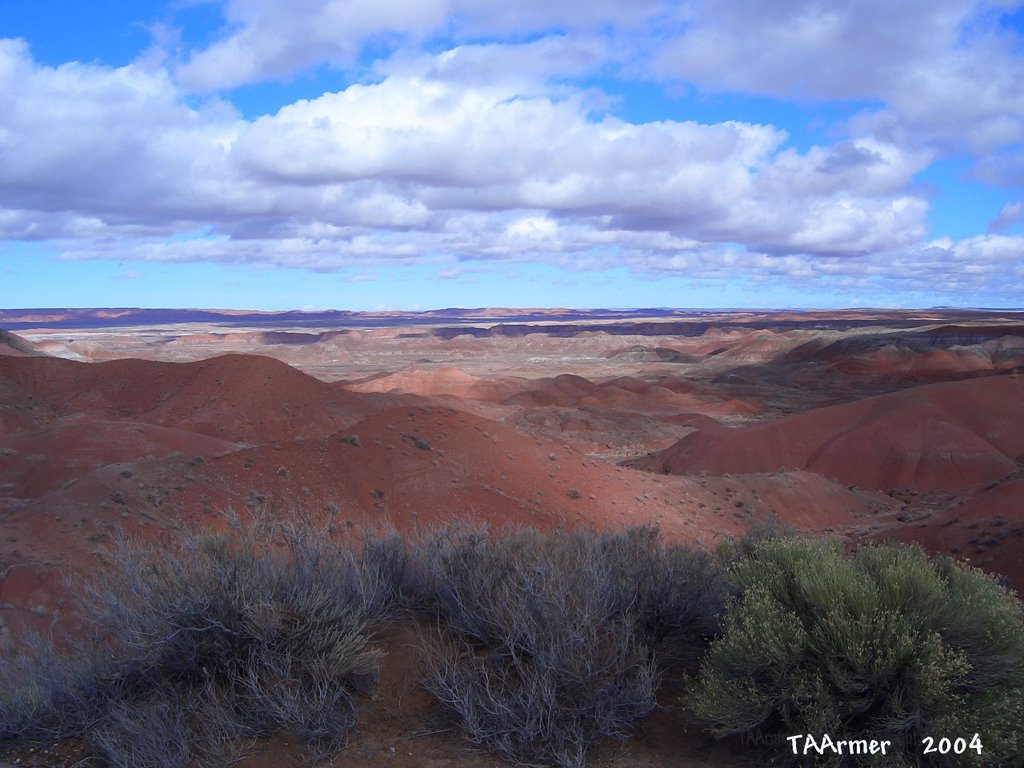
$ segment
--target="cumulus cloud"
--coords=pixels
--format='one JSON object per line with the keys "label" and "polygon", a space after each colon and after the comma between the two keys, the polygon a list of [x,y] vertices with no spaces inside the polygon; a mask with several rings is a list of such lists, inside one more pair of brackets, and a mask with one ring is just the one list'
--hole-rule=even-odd
{"label": "cumulus cloud", "polygon": [[322,62],[349,64],[356,60],[364,44],[375,36],[393,34],[415,39],[440,26],[445,20],[447,3],[441,0],[267,0],[228,0],[224,8],[229,34],[204,50],[193,52],[178,70],[177,77],[194,90],[209,91],[269,79],[285,79],[296,72]]}
{"label": "cumulus cloud", "polygon": [[880,264],[875,268],[878,276],[907,290],[925,291],[938,289],[965,296],[990,294],[1020,297],[1024,283],[1024,238],[990,234],[973,236],[955,241],[947,238],[931,241],[909,251],[892,255],[890,265]]}
{"label": "cumulus cloud", "polygon": [[632,125],[609,116],[593,121],[578,98],[522,97],[502,86],[468,88],[441,81],[395,75],[376,85],[353,85],[344,91],[290,105],[275,115],[259,118],[239,139],[232,154],[242,168],[268,182],[302,188],[372,180],[402,199],[395,210],[410,210],[408,200],[416,200],[420,222],[395,221],[394,225],[427,224],[446,212],[465,210],[541,210],[555,216],[604,220],[598,226],[635,230],[667,230],[702,239],[752,243],[761,249],[851,252],[895,246],[922,235],[927,204],[905,192],[909,179],[926,164],[926,158],[877,141],[848,142],[802,154],[783,148],[786,134],[771,126],[732,122],[711,125],[670,121]]}
{"label": "cumulus cloud", "polygon": [[473,80],[503,71],[577,75],[621,66],[632,75],[688,83],[710,92],[731,91],[805,100],[857,100],[874,106],[854,122],[859,135],[883,136],[894,142],[934,142],[984,152],[1021,141],[1024,124],[1024,94],[1016,76],[1024,63],[1020,35],[1000,22],[1003,15],[1020,9],[1020,0],[910,0],[896,4],[878,0],[839,4],[805,0],[770,5],[754,0],[695,0],[687,3],[647,0],[625,3],[608,0],[528,0],[511,4],[486,0],[226,0],[224,35],[204,49],[191,52],[176,72],[181,83],[203,92],[269,79],[283,79],[322,63],[349,67],[369,48],[407,52],[420,42],[439,38],[468,43],[498,36],[505,46],[465,45],[452,51],[451,60],[437,62],[450,76]]}
{"label": "cumulus cloud", "polygon": [[75,64],[50,69],[33,63],[23,43],[9,42],[0,47],[4,162],[0,170],[7,236],[24,237],[30,220],[37,238],[177,230],[207,224],[238,239],[283,238],[345,239],[353,227],[437,230],[460,211],[540,211],[551,217],[578,219],[597,229],[671,231],[697,239],[749,243],[759,249],[852,252],[898,245],[922,232],[926,203],[905,193],[906,182],[922,165],[921,158],[880,142],[848,142],[802,154],[784,147],[785,133],[771,126],[731,122],[710,125],[669,121],[633,125],[609,116],[595,122],[581,97],[522,96],[508,82],[474,87],[404,74],[284,107],[277,113],[248,123],[220,102],[189,106],[164,72],[128,67],[113,69]]}
{"label": "cumulus cloud", "polygon": [[678,34],[672,35],[657,53],[653,64],[663,76],[682,78],[709,89],[753,92],[775,96],[817,99],[872,99],[893,87],[892,77],[923,59],[949,48],[955,42],[958,26],[977,4],[968,0],[912,0],[894,5],[877,0],[841,4],[802,0],[780,4],[766,4],[751,0],[706,1],[689,4],[687,21]]}
{"label": "cumulus cloud", "polygon": [[1002,151],[987,154],[979,158],[973,170],[974,177],[986,184],[1011,188],[1024,188],[1024,138],[1020,141]]}
{"label": "cumulus cloud", "polygon": [[[223,161],[225,151],[234,142],[239,126],[232,109],[216,101],[198,109],[188,106],[166,72],[131,66],[116,69],[73,63],[54,68],[35,64],[23,40],[0,40],[0,202],[5,210],[19,212],[32,220],[35,232],[22,233],[35,238],[85,235],[101,226],[122,226],[131,229],[166,227],[169,223],[232,208],[232,202],[245,193],[244,184]],[[17,221],[13,232],[4,228],[5,237],[18,236]]]}
{"label": "cumulus cloud", "polygon": [[486,87],[501,86],[513,89],[521,95],[547,94],[557,90],[551,82],[563,78],[580,77],[609,68],[628,60],[629,52],[606,36],[551,34],[526,42],[509,42],[499,41],[459,45],[438,55],[418,51],[400,51],[375,63],[374,70],[382,76],[420,77],[464,87]]}
{"label": "cumulus cloud", "polygon": [[[22,41],[0,41],[0,238],[47,241],[69,259],[100,258],[160,262],[213,261],[371,274],[381,264],[427,264],[443,275],[462,275],[472,263],[543,261],[571,269],[625,268],[711,279],[773,275],[789,280],[882,280],[898,267],[926,282],[957,271],[956,259],[968,259],[979,271],[962,286],[995,279],[994,268],[1020,258],[1019,238],[919,246],[927,231],[927,202],[914,192],[913,177],[932,160],[932,152],[865,135],[798,152],[776,126],[733,121],[710,124],[689,121],[629,122],[593,111],[589,93],[544,80],[559,66],[566,75],[587,71],[616,54],[606,37],[559,34],[519,44],[459,46],[438,55],[394,57],[381,64],[381,79],[285,106],[276,113],[248,121],[218,97],[195,102],[169,72],[146,62],[115,69],[94,65],[41,66]],[[640,24],[658,9],[644,4],[628,11],[598,4],[610,23]],[[532,9],[537,19],[570,19],[568,5]],[[472,24],[512,24],[503,19],[465,5]],[[271,6],[241,3],[229,6],[238,13]],[[266,22],[242,18],[239,34]]]}
{"label": "cumulus cloud", "polygon": [[519,35],[568,29],[593,32],[612,27],[631,29],[670,13],[674,4],[660,0],[635,0],[626,4],[615,0],[596,0],[585,4],[572,0],[524,0],[514,3],[498,3],[488,0],[279,0],[228,0],[225,6],[226,34],[203,50],[192,52],[176,72],[186,86],[200,91],[222,89],[267,79],[283,79],[322,62],[342,66],[354,63],[368,43],[411,44],[433,33],[471,39],[484,35]]}
{"label": "cumulus cloud", "polygon": [[[773,281],[817,295],[823,288],[861,289],[867,294],[943,295],[963,303],[984,295],[1014,297],[1024,292],[1024,237],[984,235],[957,240],[938,239],[888,251],[845,257],[794,253],[780,256],[740,246],[710,244],[660,233],[624,231],[598,233],[584,225],[560,226],[539,243],[545,250],[544,262],[577,271],[625,268],[637,274],[683,277],[691,281],[726,281],[732,284]],[[536,242],[529,248],[511,220],[488,217],[483,223],[479,214],[472,216],[484,227],[478,230],[387,232],[367,231],[343,241],[306,238],[248,241],[219,237],[177,242],[150,238],[119,242],[116,253],[124,259],[170,263],[197,261],[256,264],[267,267],[297,267],[332,273],[362,267],[351,279],[367,279],[375,266],[401,264],[433,265],[439,277],[460,278],[491,259],[491,266],[538,261]],[[65,244],[65,258],[85,259],[110,257],[109,246],[76,241]]]}
{"label": "cumulus cloud", "polygon": [[908,144],[936,143],[983,153],[1024,139],[1024,95],[1017,75],[1024,64],[1021,35],[999,24],[1000,15],[1020,8],[1020,0],[912,0],[895,4],[877,0],[838,4],[801,0],[780,5],[744,0],[688,3],[689,18],[653,57],[653,69],[660,77],[693,83],[705,90],[742,92],[803,100],[858,100],[879,105],[854,120],[854,131]]}

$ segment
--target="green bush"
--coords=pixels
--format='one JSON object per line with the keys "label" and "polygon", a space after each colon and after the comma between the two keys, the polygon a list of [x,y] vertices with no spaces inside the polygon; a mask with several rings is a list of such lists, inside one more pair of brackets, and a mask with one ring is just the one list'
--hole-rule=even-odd
{"label": "green bush", "polygon": [[[718,735],[770,736],[782,745],[781,756],[799,764],[848,765],[964,765],[1007,766],[1024,764],[1024,618],[1020,601],[988,575],[947,558],[930,559],[918,548],[898,545],[866,546],[849,555],[841,546],[789,538],[763,540],[731,567],[741,594],[725,614],[723,635],[713,642],[690,692],[691,707]],[[840,756],[831,752],[793,757],[789,743],[778,738],[800,734],[828,735],[833,739],[891,740],[888,758]],[[978,733],[983,753],[924,754],[924,737],[971,740]]]}

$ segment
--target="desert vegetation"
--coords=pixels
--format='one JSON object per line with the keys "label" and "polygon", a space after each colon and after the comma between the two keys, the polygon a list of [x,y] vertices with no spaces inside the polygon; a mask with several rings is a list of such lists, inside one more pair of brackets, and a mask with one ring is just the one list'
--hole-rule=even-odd
{"label": "desert vegetation", "polygon": [[[1015,595],[976,569],[902,545],[866,546],[849,553],[838,544],[765,534],[714,553],[664,541],[653,528],[543,532],[529,528],[493,533],[481,527],[453,527],[404,536],[392,532],[336,542],[318,528],[273,525],[191,536],[168,548],[121,541],[113,550],[114,565],[80,590],[77,627],[4,664],[0,703],[0,738],[6,741],[76,739],[112,766],[228,765],[260,737],[283,731],[303,741],[310,765],[339,754],[356,724],[360,702],[374,687],[381,657],[374,632],[387,622],[411,622],[418,628],[421,684],[469,741],[516,764],[583,766],[607,738],[621,738],[662,700],[678,698],[680,719],[698,717],[718,736],[771,735],[815,733],[833,737],[890,739],[896,745],[878,765],[1019,765],[1024,759],[1024,613]],[[970,739],[976,732],[983,749],[923,755],[921,741],[926,736]],[[800,756],[798,764],[856,765],[849,755]],[[764,757],[797,760],[781,749]]]}
{"label": "desert vegetation", "polygon": [[[739,595],[725,615],[722,635],[711,643],[688,703],[718,734],[829,734],[832,738],[889,740],[893,747],[873,765],[1021,765],[1024,761],[1024,629],[1020,601],[991,576],[947,557],[930,559],[918,547],[897,545],[864,546],[849,554],[838,544],[779,537],[761,542],[730,568]],[[818,762],[831,765],[863,764],[867,758],[825,754]],[[944,739],[954,743],[955,748],[928,750]]]}
{"label": "desert vegetation", "polygon": [[33,653],[9,663],[0,712],[0,738],[81,738],[112,765],[139,768],[185,765],[189,760],[220,765],[235,756],[249,739],[283,730],[303,740],[312,763],[339,752],[356,720],[353,694],[370,690],[376,677],[378,652],[370,646],[369,628],[386,614],[391,590],[374,569],[363,566],[350,548],[327,545],[308,530],[278,527],[273,533],[248,532],[234,536],[189,536],[170,550],[122,541],[114,553],[116,567],[99,575],[81,592],[79,625],[58,639],[56,646],[37,642]]}
{"label": "desert vegetation", "polygon": [[416,589],[412,602],[436,616],[439,631],[424,642],[424,684],[460,723],[469,738],[513,762],[582,766],[590,749],[609,736],[624,736],[629,725],[654,709],[662,675],[661,652],[697,648],[714,634],[728,588],[723,569],[702,551],[661,543],[655,530],[647,528],[618,533],[569,532],[553,535],[527,529],[492,538],[480,529],[429,536],[413,555]]}

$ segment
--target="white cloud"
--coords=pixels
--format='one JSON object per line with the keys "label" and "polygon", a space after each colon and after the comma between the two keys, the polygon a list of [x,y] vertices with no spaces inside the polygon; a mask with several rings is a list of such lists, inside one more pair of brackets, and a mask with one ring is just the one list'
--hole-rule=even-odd
{"label": "white cloud", "polygon": [[[227,0],[224,36],[203,50],[192,52],[176,73],[181,82],[202,92],[270,79],[283,79],[322,63],[350,67],[370,45],[400,53],[385,68],[385,74],[403,74],[403,62],[418,61],[417,43],[439,37],[465,43],[435,62],[429,76],[474,85],[509,77],[577,76],[613,67],[632,74],[690,83],[705,91],[730,91],[804,100],[861,100],[879,105],[858,118],[854,126],[861,135],[883,136],[892,142],[931,142],[983,152],[1020,141],[1024,135],[1024,94],[1016,75],[1024,65],[1020,35],[999,25],[1000,15],[1020,9],[1020,0],[908,0],[895,4],[881,0],[837,4],[808,0],[771,4],[754,0],[634,1],[525,0],[515,3],[469,0]],[[500,45],[481,44],[479,39],[497,37]]]}
{"label": "white cloud", "polygon": [[[671,13],[675,4],[661,0],[635,0],[626,4],[617,0],[597,0],[584,4],[571,0],[522,0],[514,3],[483,0],[283,0],[228,0],[225,6],[226,35],[203,50],[193,52],[177,71],[177,76],[189,87],[200,91],[215,90],[268,79],[285,79],[297,72],[325,62],[340,66],[353,64],[368,42],[413,43],[435,33],[471,39],[491,35],[520,35],[569,29],[592,33],[612,27],[631,29]],[[552,59],[550,63],[556,68],[564,65]]]}
{"label": "white cloud", "polygon": [[997,217],[991,223],[989,227],[991,232],[999,233],[1004,231],[1015,224],[1024,221],[1024,201],[1019,200],[1010,202],[1004,205]]}
{"label": "white cloud", "polygon": [[898,246],[923,235],[926,203],[906,192],[908,180],[928,162],[922,153],[905,153],[893,145],[867,140],[815,148],[804,155],[783,147],[786,134],[770,126],[731,122],[708,125],[691,122],[628,123],[609,117],[593,122],[580,99],[520,96],[506,85],[470,88],[424,78],[394,75],[375,85],[359,85],[310,101],[301,101],[258,120],[240,136],[232,155],[242,168],[268,182],[303,189],[374,181],[382,212],[389,194],[403,201],[393,206],[417,215],[390,225],[432,226],[450,212],[469,210],[545,210],[550,216],[608,220],[598,226],[637,230],[664,230],[722,242],[742,242],[773,250],[852,252]]}
{"label": "white cloud", "polygon": [[131,66],[115,69],[72,63],[54,68],[35,65],[24,42],[0,39],[0,202],[6,211],[31,211],[35,237],[85,235],[99,225],[132,229],[163,228],[175,220],[231,210],[247,190],[225,161],[225,151],[234,141],[240,124],[229,107],[214,101],[199,109],[188,107],[166,72]]}
{"label": "white cloud", "polygon": [[[208,261],[370,274],[381,264],[428,264],[437,274],[458,275],[473,261],[544,262],[575,270],[617,267],[715,280],[769,275],[788,280],[900,281],[902,269],[910,286],[951,280],[964,287],[997,282],[997,268],[1021,264],[1019,237],[919,246],[927,231],[927,203],[913,192],[913,176],[930,162],[932,153],[869,136],[799,151],[787,145],[786,132],[768,124],[666,121],[637,124],[592,114],[587,93],[544,83],[544,72],[564,49],[579,54],[563,71],[584,71],[607,54],[602,39],[562,36],[517,45],[464,47],[432,57],[392,58],[385,78],[286,106],[276,114],[248,121],[219,99],[195,104],[166,71],[143,63],[115,69],[94,65],[41,66],[20,41],[0,41],[0,238],[46,240],[70,259],[98,258],[163,262]],[[537,63],[523,78],[479,72],[484,63],[523,60]],[[958,261],[973,265],[966,277],[959,275]],[[609,5],[602,12],[613,20],[618,12]]]}
{"label": "white cloud", "polygon": [[65,258],[109,258],[113,255],[126,260],[164,262],[210,261],[338,272],[359,268],[353,279],[373,274],[373,268],[399,264],[431,265],[439,277],[462,279],[486,259],[498,264],[544,262],[571,271],[594,271],[623,267],[637,274],[684,277],[689,280],[735,284],[747,281],[773,281],[814,295],[824,289],[861,289],[870,294],[942,295],[960,303],[975,303],[978,296],[1016,297],[1024,284],[1024,237],[978,236],[954,241],[946,239],[911,245],[889,251],[855,255],[771,254],[737,246],[709,244],[659,233],[628,231],[598,233],[584,225],[559,226],[550,236],[527,243],[506,233],[513,222],[504,215],[494,214],[475,219],[480,228],[472,231],[453,226],[453,232],[388,232],[369,229],[344,241],[301,238],[246,241],[222,237],[176,242],[150,238],[91,246],[78,241],[64,245]]}
{"label": "white cloud", "polygon": [[518,238],[528,240],[545,240],[550,238],[557,232],[558,224],[550,218],[535,216],[527,216],[511,223],[505,230],[505,236],[512,238]]}
{"label": "white cloud", "polygon": [[449,5],[445,0],[287,0],[227,0],[225,11],[229,34],[202,51],[193,52],[177,71],[178,78],[191,88],[201,91],[215,90],[268,79],[284,80],[296,72],[323,62],[345,65],[356,60],[364,44],[375,36],[393,34],[417,38],[443,25]]}
{"label": "white cloud", "polygon": [[466,87],[500,87],[511,88],[521,95],[549,94],[558,89],[552,85],[552,80],[583,76],[600,71],[629,58],[628,52],[607,37],[581,34],[551,34],[526,42],[493,42],[458,45],[439,55],[403,50],[375,63],[374,70],[382,76],[418,77]]}
{"label": "white cloud", "polygon": [[998,25],[999,14],[1020,8],[1019,0],[984,2],[976,0],[913,0],[897,3],[874,0],[840,4],[803,0],[781,4],[765,4],[752,0],[707,0],[687,5],[691,16],[677,34],[670,36],[653,59],[654,70],[665,79],[686,81],[708,91],[732,91],[803,100],[862,100],[881,104],[854,121],[854,131],[911,145],[931,143],[981,153],[1024,140],[1024,94],[1017,75],[1024,66],[1020,35]]}
{"label": "white cloud", "polygon": [[989,185],[1020,189],[1024,187],[1024,139],[1016,144],[1001,151],[987,154],[979,158],[973,170],[973,176],[978,180]]}
{"label": "white cloud", "polygon": [[[759,94],[786,100],[859,103],[864,108],[848,122],[851,135],[905,148],[983,156],[1002,149],[1006,155],[994,164],[982,159],[977,172],[990,181],[1019,185],[1024,165],[1024,93],[1017,75],[1024,67],[1022,35],[999,22],[1001,15],[1019,10],[1022,0],[910,0],[895,4],[880,0],[838,4],[807,0],[771,4],[751,0],[635,1],[526,0],[516,3],[470,0],[226,0],[223,35],[203,50],[192,51],[175,72],[180,82],[202,93],[270,79],[284,80],[321,64],[352,68],[368,50],[384,52],[376,70],[383,76],[419,77],[475,88],[514,81],[520,95],[551,94],[553,79],[608,74],[694,86],[702,91]],[[456,43],[441,57],[426,56],[422,43],[435,50],[439,39]]]}
{"label": "white cloud", "polygon": [[689,80],[707,89],[753,92],[777,96],[822,99],[876,98],[893,84],[891,79],[904,68],[953,44],[961,18],[970,14],[976,4],[970,0],[914,0],[893,4],[878,0],[865,0],[855,3],[822,3],[815,0],[796,0],[782,4],[768,4],[752,0],[709,0],[687,4],[689,14],[679,33],[669,36],[655,58],[656,70],[666,76]]}

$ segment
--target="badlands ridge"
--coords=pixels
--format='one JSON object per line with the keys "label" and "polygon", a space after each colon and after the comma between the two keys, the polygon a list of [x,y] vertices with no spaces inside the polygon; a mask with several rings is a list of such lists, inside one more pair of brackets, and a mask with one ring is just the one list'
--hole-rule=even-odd
{"label": "badlands ridge", "polygon": [[[425,313],[271,313],[109,310],[0,310],[0,654],[12,653],[31,630],[47,632],[73,616],[72,585],[108,563],[111,544],[122,535],[163,540],[185,529],[222,530],[233,523],[295,515],[343,535],[385,525],[411,531],[461,521],[544,528],[657,526],[667,538],[707,544],[764,525],[782,524],[815,535],[919,542],[929,550],[966,558],[1024,592],[1024,313],[1001,311],[686,312],[682,311],[447,310]],[[381,637],[389,662],[382,667],[380,704],[368,705],[345,765],[501,766],[498,760],[464,750],[455,736],[421,731],[430,698],[417,689],[409,637]],[[743,765],[757,750],[735,754],[681,728],[670,714],[654,714],[615,763],[630,768],[683,759],[696,766]],[[275,741],[239,765],[267,768],[288,762],[290,748]],[[77,764],[74,750],[61,756],[17,753],[25,765]]]}
{"label": "badlands ridge", "polygon": [[777,520],[800,530],[849,538],[900,539],[968,559],[1024,588],[1024,313],[995,311],[678,312],[674,311],[450,310],[416,314],[190,312],[181,310],[0,310],[0,414],[0,645],[11,648],[27,627],[46,629],[70,611],[63,577],[93,571],[121,530],[136,536],[165,536],[183,528],[222,528],[231,517],[297,514],[345,531],[386,524],[405,530],[469,519],[498,526],[658,526],[667,537],[705,542]]}

